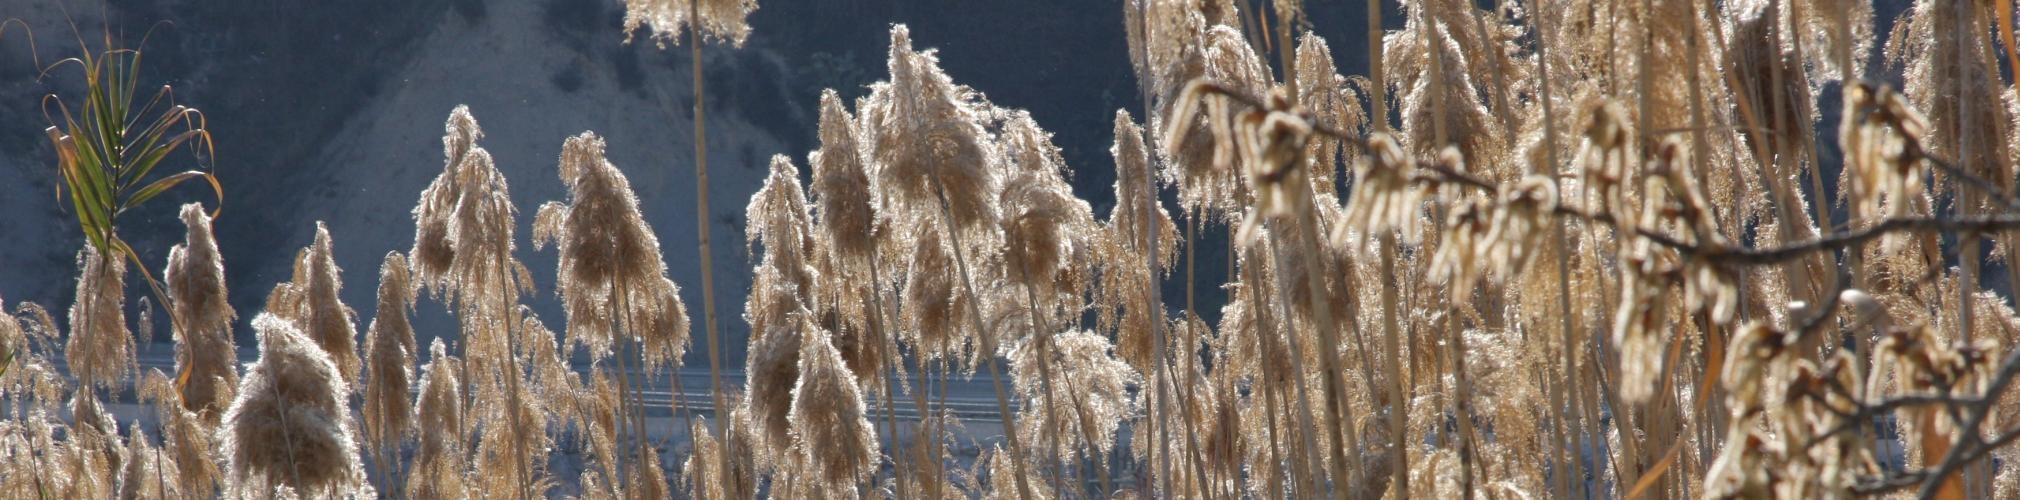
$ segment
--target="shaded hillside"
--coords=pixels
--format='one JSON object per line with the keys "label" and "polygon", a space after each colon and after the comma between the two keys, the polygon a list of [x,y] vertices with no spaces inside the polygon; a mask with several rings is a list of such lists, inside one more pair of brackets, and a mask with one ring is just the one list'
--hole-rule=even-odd
{"label": "shaded hillside", "polygon": [[[151,81],[176,85],[180,101],[206,110],[218,147],[216,166],[227,187],[226,213],[217,223],[236,304],[243,313],[254,310],[274,283],[285,279],[293,250],[306,244],[315,220],[330,220],[340,263],[354,277],[345,299],[370,318],[369,279],[382,252],[406,249],[412,230],[405,211],[440,166],[439,123],[453,105],[467,102],[490,134],[487,144],[511,178],[523,225],[537,203],[561,196],[552,163],[562,137],[590,128],[610,137],[612,159],[633,176],[688,302],[699,308],[699,274],[694,262],[687,48],[622,43],[620,2],[604,0],[374,0],[288,4],[253,0],[96,2],[36,0],[14,14],[34,26],[43,63],[73,53],[65,10],[91,33],[106,25],[132,43],[145,39]],[[1076,193],[1104,214],[1111,205],[1110,117],[1120,107],[1142,116],[1116,4],[1067,0],[964,2],[907,0],[779,1],[764,2],[751,18],[754,32],[745,48],[706,47],[716,228],[722,314],[732,335],[743,331],[740,307],[750,272],[740,239],[743,200],[756,188],[770,154],[788,154],[800,162],[815,144],[812,112],[820,89],[832,87],[852,97],[883,76],[890,23],[908,23],[919,46],[938,49],[949,73],[1002,105],[1029,109],[1064,151]],[[72,255],[80,243],[52,195],[41,119],[0,122],[0,209],[25,216],[0,219],[0,233],[18,236],[0,246],[0,260],[16,268],[0,274],[0,297],[67,306]],[[0,113],[39,118],[39,96],[68,84],[61,78],[39,80],[18,29],[0,40]],[[171,204],[199,198],[193,189],[130,217],[123,227],[149,262],[159,262],[180,235]],[[1313,27],[1333,41],[1344,72],[1364,67],[1358,5],[1312,5]],[[1200,282],[1219,283],[1227,270],[1225,248],[1207,244],[1199,255]],[[1217,317],[1220,289],[1200,287],[1202,314]],[[531,301],[550,314],[551,282]],[[521,251],[536,270],[553,256]],[[1172,280],[1166,295],[1183,294],[1181,282]],[[1217,229],[1202,237],[1221,242]]]}

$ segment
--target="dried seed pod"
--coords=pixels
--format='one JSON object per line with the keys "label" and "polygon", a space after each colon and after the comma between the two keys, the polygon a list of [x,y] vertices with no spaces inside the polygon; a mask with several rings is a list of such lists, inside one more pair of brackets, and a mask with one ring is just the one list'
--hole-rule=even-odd
{"label": "dried seed pod", "polygon": [[1369,154],[1356,162],[1354,190],[1342,215],[1332,233],[1333,245],[1360,250],[1371,243],[1371,237],[1381,232],[1394,230],[1406,241],[1411,241],[1420,231],[1422,219],[1421,205],[1426,193],[1415,181],[1417,166],[1390,134],[1376,133],[1368,141]]}

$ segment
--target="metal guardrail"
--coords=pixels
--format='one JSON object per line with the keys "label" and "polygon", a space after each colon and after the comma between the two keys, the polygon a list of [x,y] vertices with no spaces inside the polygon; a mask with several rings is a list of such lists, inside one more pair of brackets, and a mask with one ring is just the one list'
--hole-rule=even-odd
{"label": "metal guardrail", "polygon": [[[713,417],[713,399],[706,389],[709,385],[707,369],[685,368],[674,371],[685,391],[676,395],[671,380],[665,372],[649,377],[635,369],[630,374],[632,383],[637,387],[649,416],[672,416],[683,410]],[[933,380],[935,389],[944,382],[949,392],[943,405],[937,396],[927,399],[929,411],[944,409],[963,421],[999,423],[1003,420],[998,410],[993,387],[985,380],[957,380]],[[135,363],[142,374],[154,368],[174,374],[173,344],[160,343],[149,346],[139,346]],[[896,418],[907,421],[919,421],[921,416],[909,395],[901,394],[893,405]],[[742,391],[746,375],[742,369],[725,369],[722,375],[726,391]],[[866,411],[873,421],[881,422],[884,416],[883,403],[877,399],[868,399]],[[131,386],[118,390],[109,403],[137,403]],[[68,376],[69,368],[61,353],[49,353],[48,358],[55,368]],[[926,382],[921,373],[913,372],[908,376],[910,387],[918,390]],[[255,362],[255,358],[242,351],[237,356],[241,366]],[[578,373],[587,374],[592,367],[579,363],[571,363],[571,368]],[[1013,398],[1010,402],[1013,411],[1021,407],[1021,403]],[[410,390],[410,395],[419,392],[416,386]]]}

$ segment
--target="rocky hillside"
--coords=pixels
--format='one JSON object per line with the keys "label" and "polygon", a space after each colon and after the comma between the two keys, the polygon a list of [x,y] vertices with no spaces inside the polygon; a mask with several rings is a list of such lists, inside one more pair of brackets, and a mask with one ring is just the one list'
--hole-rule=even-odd
{"label": "rocky hillside", "polygon": [[[608,137],[610,157],[633,179],[691,308],[700,308],[693,194],[688,50],[623,43],[621,3],[608,0],[368,0],[287,5],[255,0],[133,0],[127,1],[15,0],[3,15],[18,19],[0,39],[0,128],[0,211],[0,298],[68,307],[74,254],[81,244],[53,190],[52,153],[42,137],[41,96],[77,87],[62,66],[42,78],[38,67],[78,53],[70,22],[95,48],[107,30],[146,50],[147,84],[173,84],[178,102],[204,109],[217,142],[216,169],[227,189],[225,212],[218,224],[236,305],[248,319],[273,284],[286,279],[294,250],[308,243],[316,220],[327,221],[336,239],[338,263],[349,272],[345,298],[367,320],[379,256],[409,247],[413,230],[407,210],[441,166],[440,125],[452,106],[468,103],[488,134],[484,143],[510,178],[524,228],[537,204],[564,196],[554,168],[562,138],[589,129]],[[1108,119],[1114,109],[1137,104],[1116,6],[1074,1],[989,2],[881,1],[798,2],[773,0],[753,15],[754,34],[745,47],[709,46],[705,48],[719,305],[732,346],[746,328],[739,317],[751,266],[741,241],[743,204],[760,183],[768,157],[784,153],[801,160],[814,143],[813,109],[820,89],[833,87],[850,96],[883,76],[888,26],[908,22],[919,45],[939,48],[950,73],[1002,105],[1027,108],[1059,136],[1081,193],[1105,213],[1109,196]],[[158,263],[181,235],[172,204],[209,197],[193,188],[122,219],[122,230],[150,263]],[[532,301],[544,315],[559,316],[551,301],[551,271],[536,271],[540,293]],[[440,307],[423,307],[420,327],[436,332],[454,331]],[[552,269],[552,253],[522,248],[520,255],[535,270]]]}

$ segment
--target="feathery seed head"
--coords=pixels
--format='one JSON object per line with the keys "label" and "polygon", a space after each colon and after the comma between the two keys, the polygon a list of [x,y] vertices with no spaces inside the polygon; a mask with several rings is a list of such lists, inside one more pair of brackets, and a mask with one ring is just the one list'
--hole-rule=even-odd
{"label": "feathery seed head", "polygon": [[[682,465],[680,478],[685,490],[693,499],[736,499],[755,497],[755,476],[752,472],[748,439],[744,438],[748,431],[747,424],[748,408],[739,406],[728,421],[728,447],[716,439],[705,417],[698,417],[689,431],[694,440],[693,452]],[[734,452],[737,456],[727,457],[728,471],[723,471],[724,459],[721,454]]]}
{"label": "feathery seed head", "polygon": [[[1188,84],[1174,89],[1175,99],[1166,114],[1153,124],[1165,132],[1163,147],[1167,160],[1161,175],[1166,182],[1176,184],[1181,202],[1187,210],[1227,218],[1238,215],[1245,187],[1240,181],[1238,144],[1233,135],[1231,105],[1226,98],[1207,96],[1198,85]],[[1198,77],[1245,96],[1262,98],[1270,89],[1271,81],[1261,59],[1238,30],[1228,26],[1214,26],[1203,34],[1202,71]],[[1203,101],[1206,113],[1196,112]]]}
{"label": "feathery seed head", "polygon": [[408,311],[414,304],[413,287],[410,281],[407,259],[397,252],[388,252],[383,261],[378,292],[377,316],[368,328],[365,365],[367,372],[362,413],[366,445],[377,450],[396,445],[412,430],[412,407],[407,395],[413,376],[414,353],[416,349],[414,333],[407,316]]}
{"label": "feathery seed head", "polygon": [[449,221],[460,196],[458,177],[464,163],[471,159],[471,153],[482,148],[475,143],[483,138],[483,133],[466,106],[460,105],[453,109],[445,124],[444,147],[444,169],[422,193],[419,202],[412,212],[416,223],[416,235],[413,248],[408,254],[414,261],[412,268],[421,277],[420,282],[439,292],[445,286],[449,269],[456,255],[449,231]]}
{"label": "feathery seed head", "polygon": [[879,217],[876,198],[855,126],[855,118],[851,116],[835,91],[829,88],[821,94],[819,133],[821,149],[810,154],[808,160],[814,173],[811,193],[817,208],[818,224],[845,270],[867,264],[873,253],[878,235]]}
{"label": "feathery seed head", "polygon": [[[1347,84],[1346,78],[1338,74],[1333,55],[1326,41],[1308,30],[1301,37],[1296,51],[1295,68],[1300,89],[1298,107],[1310,113],[1314,122],[1348,134],[1358,135],[1368,120],[1362,111],[1361,96]],[[1305,155],[1310,159],[1308,177],[1315,192],[1329,199],[1337,198],[1336,172],[1340,164],[1360,155],[1360,147],[1356,143],[1326,136],[1317,136],[1310,141]]]}
{"label": "feathery seed head", "polygon": [[749,406],[756,440],[763,452],[756,454],[760,464],[775,465],[790,459],[792,451],[789,414],[794,399],[793,390],[800,375],[800,357],[808,326],[804,322],[803,314],[795,313],[788,316],[788,320],[769,324],[764,335],[753,339],[746,370]]}
{"label": "feathery seed head", "polygon": [[346,405],[348,387],[330,356],[291,321],[264,312],[252,321],[260,342],[260,359],[247,369],[242,390],[222,420],[225,427],[223,445],[233,483],[245,493],[263,492],[280,485],[311,495],[342,495],[363,485],[363,475]]}
{"label": "feathery seed head", "polygon": [[559,252],[557,286],[568,316],[567,341],[570,348],[586,347],[597,360],[611,355],[615,328],[620,327],[647,344],[646,363],[653,368],[680,360],[688,341],[689,323],[685,306],[678,296],[678,287],[667,277],[658,241],[639,209],[639,203],[625,175],[604,157],[605,140],[589,131],[565,140],[559,166],[562,181],[570,187],[569,203],[548,202],[536,214],[534,242],[537,248],[554,242]]}
{"label": "feathery seed head", "polygon": [[[702,37],[714,41],[726,41],[735,46],[741,46],[751,31],[746,17],[758,8],[756,0],[625,0],[626,8],[624,23],[627,44],[639,27],[649,27],[651,37],[663,50],[669,43],[678,44],[685,29],[696,29]],[[696,14],[698,18],[691,18],[689,14]]]}
{"label": "feathery seed head", "polygon": [[814,290],[815,236],[812,232],[810,211],[805,192],[799,180],[798,168],[785,155],[774,155],[771,159],[769,174],[760,190],[753,195],[746,209],[746,229],[747,247],[764,244],[762,265],[771,266],[794,285],[800,294],[811,294]]}
{"label": "feathery seed head", "polygon": [[[1026,402],[1016,424],[1024,427],[1022,435],[1060,439],[1060,461],[1077,461],[1087,457],[1105,456],[1112,451],[1116,433],[1122,420],[1130,416],[1132,402],[1127,389],[1141,382],[1135,370],[1112,354],[1113,347],[1105,337],[1086,330],[1071,330],[1049,336],[1049,359],[1040,357],[1039,337],[1028,338],[1015,347],[1009,357],[1019,399]],[[1046,397],[1039,366],[1040,362],[1053,364],[1049,369],[1054,376],[1051,398]],[[1049,404],[1057,404],[1057,428],[1045,416]]]}
{"label": "feathery seed head", "polygon": [[926,359],[963,359],[972,334],[965,326],[970,309],[964,301],[974,300],[957,282],[953,250],[943,237],[944,232],[931,228],[920,228],[910,261],[910,268],[901,303],[907,327],[904,331],[910,338],[908,342]]}
{"label": "feathery seed head", "polygon": [[505,177],[497,170],[489,152],[475,143],[484,136],[466,106],[454,108],[446,126],[444,171],[426,188],[413,212],[417,227],[416,245],[410,253],[413,270],[420,283],[457,310],[473,360],[497,359],[507,352],[502,328],[497,326],[531,281],[522,265],[513,257],[515,212]]}
{"label": "feathery seed head", "polygon": [[133,335],[125,322],[124,306],[125,262],[116,254],[101,253],[92,245],[86,245],[77,258],[80,275],[77,281],[75,300],[69,312],[70,333],[65,348],[65,358],[69,363],[71,375],[77,379],[79,387],[114,387],[132,373],[135,362],[135,344]]}
{"label": "feathery seed head", "polygon": [[411,478],[407,483],[407,496],[418,498],[462,498],[466,491],[469,472],[464,442],[466,438],[464,398],[458,368],[461,364],[457,358],[449,356],[443,340],[438,336],[431,345],[429,362],[423,367],[419,394],[415,403],[414,428],[432,430],[423,432],[408,473]]}
{"label": "feathery seed head", "polygon": [[276,288],[269,301],[270,312],[304,329],[304,333],[330,354],[346,384],[357,382],[361,369],[354,322],[356,313],[341,301],[341,270],[335,265],[331,236],[323,222],[317,221],[314,243],[297,253],[294,278],[283,286]]}
{"label": "feathery seed head", "polygon": [[172,248],[163,274],[171,313],[176,317],[177,369],[184,378],[181,401],[189,410],[205,415],[212,425],[234,397],[239,378],[231,325],[237,316],[229,304],[222,260],[212,233],[211,219],[199,203],[183,205],[180,215],[188,230],[185,242]]}
{"label": "feathery seed head", "polygon": [[206,421],[206,417],[214,420],[225,408],[220,408],[213,414],[206,415],[187,409],[173,380],[158,370],[150,370],[140,383],[137,392],[141,400],[151,400],[155,407],[162,431],[162,460],[174,464],[173,470],[163,473],[174,481],[173,489],[193,495],[207,495],[214,491],[216,482],[222,478],[213,446],[215,423]]}
{"label": "feathery seed head", "polygon": [[1004,258],[1009,266],[1006,277],[1012,282],[1038,287],[1040,296],[1049,299],[1053,292],[1079,294],[1078,264],[1090,250],[1089,236],[1096,228],[1089,204],[1074,195],[1064,176],[1067,172],[1061,153],[1051,142],[1049,133],[1040,128],[1027,111],[1010,112],[1002,134],[1008,158],[1014,166],[998,198],[1004,217],[999,221],[1006,245]]}
{"label": "feathery seed head", "polygon": [[860,108],[869,135],[871,156],[878,165],[879,179],[899,209],[917,213],[937,213],[942,194],[959,227],[971,230],[997,218],[993,195],[997,190],[996,164],[999,160],[982,126],[982,115],[987,106],[973,90],[955,84],[942,70],[933,51],[912,51],[908,27],[901,24],[892,27],[888,85],[876,86],[868,105]]}
{"label": "feathery seed head", "polygon": [[793,389],[788,419],[800,458],[808,467],[820,488],[833,494],[848,495],[862,478],[875,471],[878,464],[878,442],[867,413],[863,395],[853,375],[847,371],[840,352],[831,342],[827,332],[811,327],[807,336],[801,339],[798,363],[798,378]]}
{"label": "feathery seed head", "polygon": [[[1120,250],[1135,256],[1147,252],[1150,247],[1146,237],[1157,238],[1160,255],[1159,261],[1168,265],[1174,262],[1176,227],[1169,214],[1157,200],[1155,191],[1146,191],[1146,186],[1150,186],[1145,177],[1151,175],[1149,155],[1141,127],[1136,124],[1126,110],[1118,109],[1114,122],[1115,141],[1110,150],[1116,164],[1116,179],[1114,186],[1116,204],[1111,210],[1108,223],[1112,240]],[[1144,259],[1140,258],[1122,259],[1110,258],[1110,262],[1136,262]],[[1152,219],[1150,231],[1146,233],[1143,220],[1147,216]]]}

